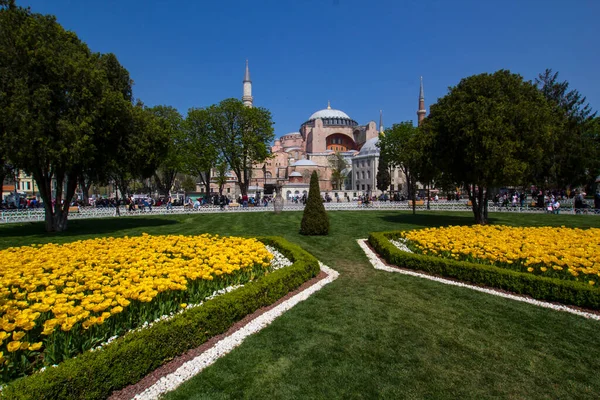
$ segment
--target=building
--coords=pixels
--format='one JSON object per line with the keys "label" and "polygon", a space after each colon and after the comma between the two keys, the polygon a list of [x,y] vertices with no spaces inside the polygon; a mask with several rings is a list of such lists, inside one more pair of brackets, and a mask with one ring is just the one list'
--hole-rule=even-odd
{"label": "building", "polygon": [[[330,193],[332,197],[355,197],[367,194],[377,195],[381,193],[376,187],[376,178],[380,152],[377,145],[379,136],[384,134],[382,115],[380,110],[379,130],[374,120],[361,125],[342,110],[332,108],[329,101],[327,107],[312,114],[300,126],[299,131],[286,134],[275,140],[271,150],[272,157],[253,168],[249,194],[264,191],[265,186],[281,186],[284,198],[289,199],[307,194],[311,173],[315,170],[319,177],[319,184],[322,193]],[[242,101],[248,107],[253,107],[252,86],[249,70],[248,61],[246,61]],[[390,170],[392,192],[406,192],[405,176],[398,168]],[[423,84],[421,76],[418,116],[419,125],[424,118],[426,113],[424,103]],[[225,187],[226,194],[237,197],[239,193],[236,180],[232,179]],[[338,157],[344,158],[346,166],[340,172],[333,161]],[[341,173],[343,181],[340,186],[332,176]]]}

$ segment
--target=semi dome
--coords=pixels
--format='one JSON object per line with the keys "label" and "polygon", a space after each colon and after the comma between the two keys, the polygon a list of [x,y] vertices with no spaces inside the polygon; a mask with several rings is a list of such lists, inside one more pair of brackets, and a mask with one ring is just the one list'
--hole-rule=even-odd
{"label": "semi dome", "polygon": [[379,138],[375,137],[377,138],[372,138],[366,141],[364,145],[362,147],[358,155],[359,156],[367,156],[371,155],[375,156],[379,156],[380,152],[380,148],[377,146]]}
{"label": "semi dome", "polygon": [[292,166],[307,166],[316,167],[317,165],[314,161],[303,159],[304,160],[299,160],[295,162]]}
{"label": "semi dome", "polygon": [[290,177],[302,177],[302,174],[298,172],[294,171],[296,172],[292,172],[289,176]]}

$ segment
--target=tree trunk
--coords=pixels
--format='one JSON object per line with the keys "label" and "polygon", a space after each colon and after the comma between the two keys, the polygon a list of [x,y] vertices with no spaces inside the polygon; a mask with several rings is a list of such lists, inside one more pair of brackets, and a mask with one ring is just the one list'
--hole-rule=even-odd
{"label": "tree trunk", "polygon": [[[412,203],[413,215],[416,215],[416,184],[415,182],[411,182],[409,186],[412,194]],[[412,181],[412,176],[411,179]]]}
{"label": "tree trunk", "polygon": [[482,187],[478,187],[478,192],[475,191],[476,185],[468,185],[468,192],[469,198],[472,203],[472,208],[476,224],[485,225],[487,224],[487,217],[488,213],[487,206],[487,192],[486,188]]}
{"label": "tree trunk", "polygon": [[79,183],[81,187],[83,194],[83,205],[85,206],[89,206],[89,191],[91,187],[93,181],[89,180],[86,181],[85,177],[81,176],[79,180]]}

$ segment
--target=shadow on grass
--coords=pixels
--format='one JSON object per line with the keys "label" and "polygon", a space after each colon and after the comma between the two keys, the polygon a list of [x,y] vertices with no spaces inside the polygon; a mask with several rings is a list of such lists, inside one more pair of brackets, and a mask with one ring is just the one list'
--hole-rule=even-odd
{"label": "shadow on grass", "polygon": [[110,233],[125,230],[129,230],[146,227],[150,228],[178,224],[180,221],[172,219],[135,217],[133,218],[111,218],[72,220],[68,222],[68,226],[66,232],[61,232],[49,233],[45,231],[45,222],[33,222],[0,226],[0,238],[4,237],[27,236],[38,236],[42,235],[60,237],[78,236],[80,235]]}
{"label": "shadow on grass", "polygon": [[[461,215],[452,215],[428,212],[426,213],[418,213],[414,215],[406,213],[382,216],[381,219],[387,222],[393,223],[404,224],[427,227],[436,227],[452,225],[473,225],[475,222],[474,216],[470,213],[465,212]],[[496,222],[496,218],[488,217],[488,223],[493,224]]]}

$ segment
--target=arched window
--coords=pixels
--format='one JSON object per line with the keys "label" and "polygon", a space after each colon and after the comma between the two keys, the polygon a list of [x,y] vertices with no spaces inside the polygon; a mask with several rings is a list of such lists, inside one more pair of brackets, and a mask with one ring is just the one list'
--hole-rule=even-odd
{"label": "arched window", "polygon": [[365,179],[365,171],[362,171],[362,179]]}
{"label": "arched window", "polygon": [[371,179],[370,169],[369,171],[368,169],[367,174],[367,179]]}

